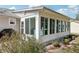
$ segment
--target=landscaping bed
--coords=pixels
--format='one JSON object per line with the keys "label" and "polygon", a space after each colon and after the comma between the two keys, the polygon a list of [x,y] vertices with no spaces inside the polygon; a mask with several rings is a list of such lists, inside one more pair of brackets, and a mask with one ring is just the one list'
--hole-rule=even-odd
{"label": "landscaping bed", "polygon": [[46,48],[46,52],[51,53],[70,53],[79,52],[79,37],[78,35],[75,39],[70,41],[71,40],[66,39],[65,38],[63,42],[54,41],[52,44],[45,47]]}

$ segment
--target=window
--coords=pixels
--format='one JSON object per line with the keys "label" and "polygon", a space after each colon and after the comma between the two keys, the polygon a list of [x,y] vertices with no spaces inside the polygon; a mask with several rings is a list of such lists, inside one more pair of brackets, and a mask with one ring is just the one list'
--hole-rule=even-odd
{"label": "window", "polygon": [[31,33],[29,34],[33,34],[31,35],[35,34],[35,18],[33,17],[31,18],[30,19],[30,31]]}
{"label": "window", "polygon": [[41,27],[42,33],[44,36],[44,17],[41,17]]}
{"label": "window", "polygon": [[66,31],[66,21],[65,23],[65,33]]}
{"label": "window", "polygon": [[34,35],[35,33],[35,17],[33,17],[25,19],[25,33],[28,34]]}
{"label": "window", "polygon": [[42,17],[41,18],[41,29],[43,33],[43,35],[47,35],[48,33],[48,18]]}
{"label": "window", "polygon": [[55,21],[56,20],[50,19],[50,34],[55,33]]}
{"label": "window", "polygon": [[59,31],[59,27],[58,29],[59,24],[58,23],[59,21],[57,19],[56,26],[56,33],[60,32]]}
{"label": "window", "polygon": [[63,21],[61,21],[61,32],[63,32],[63,27],[64,29],[63,22]]}
{"label": "window", "polygon": [[10,26],[11,25],[15,25],[16,23],[16,19],[10,18],[9,21]]}
{"label": "window", "polygon": [[62,21],[61,22],[61,32],[65,32],[66,30],[66,22]]}
{"label": "window", "polygon": [[11,21],[10,24],[15,24],[15,23]]}
{"label": "window", "polygon": [[28,34],[29,34],[29,18],[25,19],[25,33]]}
{"label": "window", "polygon": [[56,33],[59,33],[61,30],[60,24],[61,25],[59,20],[57,20],[56,25]]}
{"label": "window", "polygon": [[25,32],[24,31],[24,22],[22,20],[21,25],[21,33]]}
{"label": "window", "polygon": [[58,19],[58,32],[60,32],[61,31],[60,22]]}
{"label": "window", "polygon": [[70,31],[70,22],[67,22],[67,31]]}

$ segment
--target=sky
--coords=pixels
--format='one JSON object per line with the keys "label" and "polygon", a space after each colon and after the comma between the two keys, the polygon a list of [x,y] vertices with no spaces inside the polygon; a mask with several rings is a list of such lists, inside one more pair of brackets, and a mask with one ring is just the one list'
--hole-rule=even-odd
{"label": "sky", "polygon": [[[68,16],[72,18],[75,18],[77,13],[79,12],[79,5],[44,5],[47,7],[58,12]],[[39,5],[0,5],[0,8],[6,8],[10,9],[19,10],[25,9],[30,7],[41,6]]]}

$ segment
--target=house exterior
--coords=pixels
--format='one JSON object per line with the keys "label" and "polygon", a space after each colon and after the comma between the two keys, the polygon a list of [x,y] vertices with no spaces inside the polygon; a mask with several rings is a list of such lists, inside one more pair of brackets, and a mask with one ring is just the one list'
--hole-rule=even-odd
{"label": "house exterior", "polygon": [[4,29],[12,28],[18,32],[20,32],[20,17],[15,14],[14,14],[10,11],[9,10],[4,8],[0,8],[0,31],[2,31]]}
{"label": "house exterior", "polygon": [[43,6],[38,6],[40,7],[32,7],[27,9],[15,11],[10,11],[6,9],[0,9],[0,31],[3,29],[7,28],[11,28],[17,31],[18,32],[25,34],[27,36],[32,36],[36,38],[36,39],[41,41],[42,42],[46,42],[56,39],[62,38],[70,34],[70,18],[67,16],[61,14],[57,12]]}
{"label": "house exterior", "polygon": [[14,11],[13,13],[19,16],[20,18],[20,32],[25,34],[27,36],[34,36],[36,39],[41,41],[42,42],[46,42],[52,40],[61,38],[66,36],[70,34],[70,18],[67,16],[63,15],[48,8],[41,6],[37,7],[33,7],[23,10]]}
{"label": "house exterior", "polygon": [[79,20],[71,20],[70,23],[70,33],[75,35],[79,35]]}

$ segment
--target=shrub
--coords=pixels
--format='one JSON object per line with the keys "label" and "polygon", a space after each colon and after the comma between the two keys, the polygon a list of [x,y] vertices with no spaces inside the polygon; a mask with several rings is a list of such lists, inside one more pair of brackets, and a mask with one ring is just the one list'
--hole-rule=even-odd
{"label": "shrub", "polygon": [[53,41],[53,43],[52,44],[56,47],[60,47],[60,43],[57,41]]}
{"label": "shrub", "polygon": [[70,52],[75,53],[79,53],[79,37],[76,38],[76,39],[71,42],[74,44],[69,44],[73,46],[72,47],[64,49],[65,52]]}
{"label": "shrub", "polygon": [[79,53],[79,44],[73,44],[72,47],[63,49],[64,52],[69,53]]}
{"label": "shrub", "polygon": [[34,38],[29,38],[29,36],[27,41],[24,37],[24,40],[21,35],[18,33],[15,34],[14,32],[11,36],[12,37],[10,37],[6,35],[1,38],[0,45],[0,52],[4,52],[15,53],[29,53],[42,52],[44,51],[43,46],[43,45],[38,42],[40,41],[38,41]]}
{"label": "shrub", "polygon": [[35,39],[35,38],[31,37],[33,38],[28,38],[27,44],[28,50],[27,48],[27,52],[43,52],[44,50],[44,46],[43,45],[39,43],[40,42]]}
{"label": "shrub", "polygon": [[63,43],[65,44],[69,44],[69,39],[64,39]]}
{"label": "shrub", "polygon": [[10,28],[6,29],[3,29],[0,33],[0,38],[3,36],[8,35],[6,36],[11,36],[13,34],[11,33],[16,33],[16,31]]}

